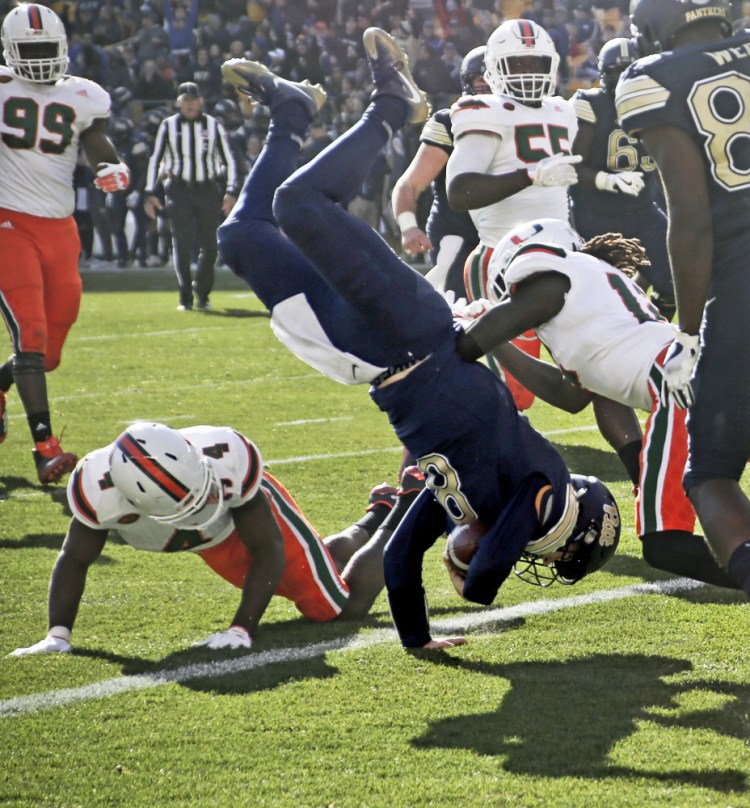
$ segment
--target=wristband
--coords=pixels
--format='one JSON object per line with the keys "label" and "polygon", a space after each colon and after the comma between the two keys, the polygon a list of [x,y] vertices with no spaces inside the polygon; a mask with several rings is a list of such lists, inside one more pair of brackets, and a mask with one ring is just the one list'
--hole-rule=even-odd
{"label": "wristband", "polygon": [[607,186],[608,179],[610,175],[608,172],[603,171],[599,171],[595,177],[595,187],[599,190],[610,190]]}
{"label": "wristband", "polygon": [[414,213],[409,211],[400,213],[397,217],[397,223],[402,234],[406,230],[418,226],[416,217]]}
{"label": "wristband", "polygon": [[71,636],[71,630],[66,627],[62,626],[54,626],[48,630],[48,636],[52,636],[58,639],[61,639],[69,643]]}

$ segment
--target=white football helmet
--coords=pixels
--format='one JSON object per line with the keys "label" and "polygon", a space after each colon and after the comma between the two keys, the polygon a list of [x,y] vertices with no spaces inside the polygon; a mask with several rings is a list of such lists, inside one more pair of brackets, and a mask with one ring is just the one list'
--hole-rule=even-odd
{"label": "white football helmet", "polygon": [[539,102],[554,92],[559,61],[559,57],[553,41],[547,31],[533,21],[524,19],[515,19],[504,22],[492,33],[487,42],[485,57],[485,79],[495,94],[512,97],[523,103]]}
{"label": "white football helmet", "polygon": [[562,248],[568,251],[580,251],[585,241],[567,222],[558,219],[544,218],[527,222],[517,226],[507,233],[496,246],[491,257],[488,269],[487,290],[489,300],[494,304],[503,301],[508,295],[505,279],[505,274],[509,265],[521,249],[530,245],[545,245]]}
{"label": "white football helmet", "polygon": [[203,530],[222,514],[223,496],[222,486],[209,460],[184,438],[178,431],[160,423],[138,422],[127,429],[116,439],[110,459],[110,475],[113,483],[123,496],[140,512],[159,522],[167,523],[181,529]]}
{"label": "white football helmet", "polygon": [[68,44],[64,25],[56,13],[49,8],[33,3],[20,5],[8,13],[3,22],[0,37],[2,43],[4,60],[11,71],[19,78],[36,83],[48,83],[56,81],[64,75],[68,66]]}

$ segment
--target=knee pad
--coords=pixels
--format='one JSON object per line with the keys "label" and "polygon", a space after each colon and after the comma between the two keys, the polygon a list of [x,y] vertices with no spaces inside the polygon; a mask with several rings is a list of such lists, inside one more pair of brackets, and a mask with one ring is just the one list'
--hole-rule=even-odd
{"label": "knee pad", "polygon": [[36,374],[45,372],[45,355],[41,353],[20,352],[15,355],[13,366],[13,371],[14,377],[25,374]]}

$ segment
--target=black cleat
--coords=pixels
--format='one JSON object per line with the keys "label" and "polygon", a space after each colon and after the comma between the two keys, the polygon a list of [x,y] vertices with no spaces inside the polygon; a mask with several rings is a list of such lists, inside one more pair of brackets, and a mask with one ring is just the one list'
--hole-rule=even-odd
{"label": "black cleat", "polygon": [[239,91],[265,106],[274,107],[287,100],[297,100],[304,102],[312,118],[324,105],[327,97],[324,89],[319,85],[313,85],[307,81],[295,82],[284,79],[275,74],[263,64],[241,58],[235,58],[224,62],[221,68],[223,79],[231,84]]}
{"label": "black cleat", "polygon": [[425,121],[429,115],[429,107],[425,93],[418,88],[409,69],[407,56],[398,44],[388,33],[377,27],[370,27],[364,33],[363,42],[375,87],[372,98],[385,95],[395,96],[403,99],[409,104],[410,112],[406,122],[414,124]]}

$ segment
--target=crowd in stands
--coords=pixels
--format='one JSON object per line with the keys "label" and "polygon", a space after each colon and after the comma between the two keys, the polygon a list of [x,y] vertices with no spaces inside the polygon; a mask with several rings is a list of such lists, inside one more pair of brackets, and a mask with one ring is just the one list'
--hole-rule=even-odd
{"label": "crowd in stands", "polygon": [[[197,83],[205,96],[206,111],[215,115],[227,128],[241,175],[249,171],[263,143],[268,124],[267,110],[238,99],[232,86],[222,82],[220,66],[227,58],[244,57],[263,62],[282,77],[323,84],[330,100],[303,153],[306,160],[359,119],[367,104],[372,87],[362,47],[362,35],[367,26],[379,26],[392,34],[408,54],[415,80],[427,93],[434,110],[448,106],[460,93],[459,67],[464,54],[483,43],[504,19],[523,17],[533,19],[549,31],[560,54],[558,93],[566,96],[597,81],[597,55],[603,43],[616,36],[629,35],[628,0],[356,0],[46,0],[64,21],[69,35],[70,73],[94,80],[110,92],[113,102],[113,122],[122,117],[132,123],[131,137],[151,142],[159,122],[173,107],[177,85],[188,80]],[[383,202],[418,147],[418,131],[397,140],[362,195],[363,214],[372,221],[382,218],[381,231],[393,230],[388,221],[389,206]],[[14,6],[13,0],[0,0],[0,18]]]}

